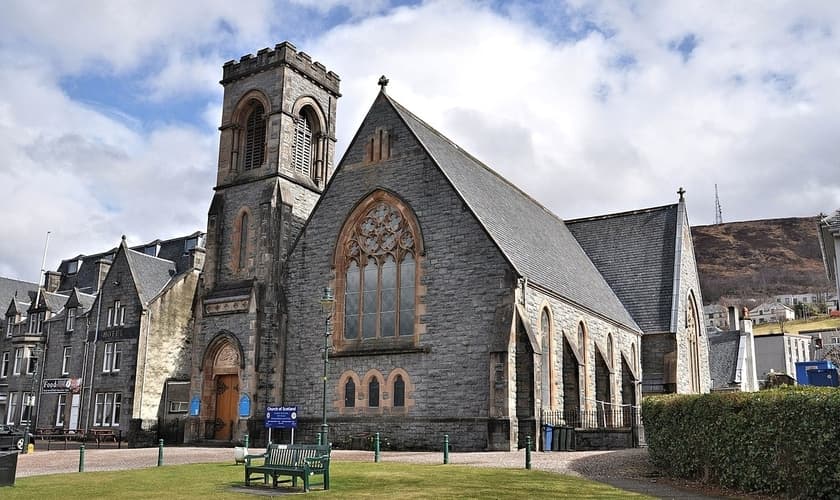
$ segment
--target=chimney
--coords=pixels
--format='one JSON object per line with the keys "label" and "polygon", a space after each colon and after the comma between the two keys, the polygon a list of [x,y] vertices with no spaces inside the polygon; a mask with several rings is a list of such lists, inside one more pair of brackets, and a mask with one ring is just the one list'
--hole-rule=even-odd
{"label": "chimney", "polygon": [[62,274],[56,271],[47,271],[44,276],[44,287],[45,291],[52,293],[58,290],[60,286]]}
{"label": "chimney", "polygon": [[100,259],[95,263],[96,267],[96,272],[97,280],[96,289],[97,291],[101,290],[102,285],[112,264],[111,261],[104,259]]}
{"label": "chimney", "polygon": [[728,314],[729,330],[738,330],[740,325],[740,316],[739,311],[737,306],[728,306]]}
{"label": "chimney", "polygon": [[204,265],[206,253],[205,249],[201,247],[197,247],[190,250],[189,257],[189,268],[194,269],[201,271]]}

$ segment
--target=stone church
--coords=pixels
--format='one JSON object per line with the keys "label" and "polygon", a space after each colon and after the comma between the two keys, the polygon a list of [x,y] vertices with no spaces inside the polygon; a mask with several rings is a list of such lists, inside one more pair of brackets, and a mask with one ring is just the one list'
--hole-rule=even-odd
{"label": "stone church", "polygon": [[[299,409],[297,439],[314,441],[324,411],[329,423],[328,440],[340,445],[368,432],[384,432],[396,448],[433,448],[448,433],[462,450],[508,450],[521,445],[526,435],[536,436],[542,412],[562,412],[568,424],[591,412],[602,420],[620,418],[611,410],[637,406],[643,393],[709,391],[708,345],[698,310],[702,301],[683,194],[676,204],[565,222],[387,95],[386,80],[340,162],[334,168],[336,104],[339,97],[339,77],[288,43],[283,43],[223,65],[224,100],[216,187],[208,215],[205,262],[194,305],[194,336],[191,342],[190,415],[185,441],[238,440],[247,433],[259,440],[264,437],[263,418],[266,405],[296,405]],[[334,306],[326,314],[318,303],[325,287],[334,291]],[[323,376],[325,336],[329,359],[326,383]]]}

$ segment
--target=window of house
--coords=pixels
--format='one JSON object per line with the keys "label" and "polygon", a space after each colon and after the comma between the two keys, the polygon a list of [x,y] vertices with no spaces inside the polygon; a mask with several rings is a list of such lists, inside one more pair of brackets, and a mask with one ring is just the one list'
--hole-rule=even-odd
{"label": "window of house", "polygon": [[61,372],[63,376],[69,374],[70,368],[71,357],[72,349],[70,346],[65,346],[63,350],[62,364],[62,368]]}
{"label": "window of house", "polygon": [[55,426],[58,427],[64,427],[64,415],[66,407],[66,394],[58,394],[57,406]]}
{"label": "window of house", "polygon": [[30,423],[31,419],[31,415],[33,406],[33,397],[31,392],[24,392],[22,397],[21,406],[21,411],[20,424],[26,424]]}
{"label": "window of house", "polygon": [[406,220],[409,216],[387,201],[379,200],[348,222],[342,232],[344,251],[343,262],[338,263],[344,278],[344,325],[343,339],[349,341],[410,336],[414,334],[416,292],[415,283],[416,268],[415,255],[418,244],[413,224]]}
{"label": "window of house", "polygon": [[393,407],[405,407],[405,383],[401,375],[397,375],[394,382],[393,393]]}
{"label": "window of house", "polygon": [[369,382],[368,393],[368,407],[379,407],[379,395],[380,385],[377,379],[375,378]]}
{"label": "window of house", "polygon": [[104,393],[97,393],[95,399],[94,426],[118,426],[119,422],[121,406],[121,393],[116,393],[106,392]]}
{"label": "window of house", "polygon": [[70,308],[67,310],[66,323],[66,331],[71,333],[74,329],[76,313],[76,308]]}
{"label": "window of house", "polygon": [[194,249],[198,246],[198,237],[193,237],[195,238],[189,238],[185,240],[184,252],[186,253]]}
{"label": "window of house", "polygon": [[45,312],[38,312],[36,313],[32,313],[29,317],[29,333],[42,333],[43,322],[45,318]]}
{"label": "window of house", "polygon": [[840,344],[840,337],[832,337],[832,344]]}
{"label": "window of house", "polygon": [[243,150],[243,170],[247,170],[260,167],[264,159],[264,148],[266,127],[265,116],[265,111],[263,106],[258,100],[253,100],[249,103],[251,108],[246,120]]}
{"label": "window of house", "polygon": [[113,307],[109,307],[107,311],[107,320],[106,324],[108,327],[115,326],[120,326],[125,324],[125,306],[121,305],[120,300],[115,300]]}
{"label": "window of house", "polygon": [[150,245],[145,247],[144,248],[144,254],[151,256],[157,256],[158,250],[158,245]]}
{"label": "window of house", "polygon": [[15,349],[15,356],[13,370],[13,375],[20,375],[23,363],[23,359],[24,349],[21,347]]}
{"label": "window of house", "polygon": [[76,260],[68,262],[67,267],[67,274],[73,274],[77,272],[78,270],[78,262],[79,261]]}
{"label": "window of house", "polygon": [[6,419],[6,423],[10,425],[16,423],[15,418],[18,412],[19,401],[19,393],[15,392],[11,392],[9,395],[7,416]]}
{"label": "window of house", "polygon": [[305,111],[301,110],[295,121],[295,132],[293,150],[293,160],[295,171],[307,176],[311,176],[312,156],[312,135],[313,128],[310,120]]}
{"label": "window of house", "polygon": [[115,342],[113,343],[106,343],[103,358],[103,372],[117,372],[120,370],[121,356],[121,346],[119,342]]}
{"label": "window of house", "polygon": [[37,363],[38,359],[34,352],[33,353],[33,348],[27,348],[28,356],[26,366],[26,374],[29,375],[36,373],[37,367]]}
{"label": "window of house", "polygon": [[0,378],[7,378],[9,369],[10,359],[10,353],[11,352],[7,351],[2,353],[2,358],[0,358]]}
{"label": "window of house", "polygon": [[356,391],[355,383],[351,377],[345,384],[344,391],[344,406],[348,408],[355,407]]}
{"label": "window of house", "polygon": [[13,318],[12,316],[8,316],[6,322],[6,337],[8,338],[12,336],[13,322],[14,324]]}
{"label": "window of house", "polygon": [[170,401],[169,413],[187,413],[189,408],[189,401]]}

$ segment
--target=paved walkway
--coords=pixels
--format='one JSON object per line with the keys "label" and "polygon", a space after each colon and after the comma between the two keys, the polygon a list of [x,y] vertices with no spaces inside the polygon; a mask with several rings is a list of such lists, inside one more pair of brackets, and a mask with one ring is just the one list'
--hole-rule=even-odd
{"label": "paved walkway", "polygon": [[[609,451],[532,453],[532,469],[579,476],[610,484],[623,489],[661,498],[701,499],[718,498],[676,488],[653,477],[651,469],[647,462],[647,449],[629,449],[625,450]],[[157,466],[158,448],[139,448],[135,449],[87,449],[85,456],[85,471],[123,470]],[[79,450],[52,450],[19,456],[16,478],[35,475],[78,472]],[[233,450],[229,448],[169,447],[164,449],[164,465],[233,461]],[[524,451],[512,452],[494,452],[450,453],[450,463],[484,467],[524,468]],[[431,464],[442,464],[442,454],[438,452],[382,452],[382,462],[397,462]],[[333,461],[374,461],[373,453],[364,451],[333,450]]]}

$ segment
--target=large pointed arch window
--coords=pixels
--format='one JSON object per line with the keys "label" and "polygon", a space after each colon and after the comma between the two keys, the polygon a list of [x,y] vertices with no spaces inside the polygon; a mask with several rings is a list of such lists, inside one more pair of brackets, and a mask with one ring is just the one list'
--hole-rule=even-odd
{"label": "large pointed arch window", "polygon": [[246,120],[244,137],[243,166],[243,170],[246,170],[260,167],[264,160],[266,126],[264,106],[258,100],[252,100],[250,104],[251,109]]}
{"label": "large pointed arch window", "polygon": [[343,293],[343,331],[342,339],[347,343],[360,342],[378,339],[394,339],[414,336],[416,296],[417,257],[420,243],[413,216],[403,205],[390,196],[380,192],[361,204],[345,225],[340,242],[338,270],[344,277],[343,287],[339,286],[339,293]]}
{"label": "large pointed arch window", "polygon": [[686,330],[688,357],[688,365],[690,381],[690,388],[693,393],[701,393],[700,367],[699,346],[700,341],[699,338],[700,334],[697,308],[693,293],[690,293],[686,313]]}

